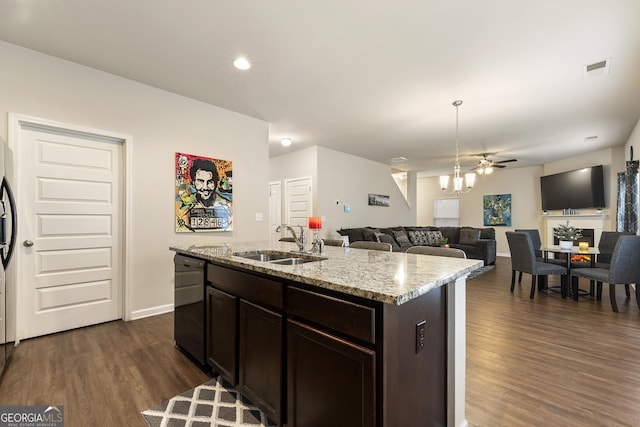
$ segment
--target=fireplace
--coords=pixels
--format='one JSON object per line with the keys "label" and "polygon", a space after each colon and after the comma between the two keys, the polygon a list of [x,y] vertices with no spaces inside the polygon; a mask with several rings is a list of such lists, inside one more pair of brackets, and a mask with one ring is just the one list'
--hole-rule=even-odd
{"label": "fireplace", "polygon": [[[595,229],[591,228],[583,228],[582,233],[583,237],[573,242],[573,246],[579,246],[579,242],[587,242],[591,248],[592,247],[595,246]],[[553,242],[554,246],[559,244],[559,239],[554,236]]]}
{"label": "fireplace", "polygon": [[544,225],[543,244],[545,246],[557,245],[557,239],[554,244],[553,228],[568,222],[572,226],[586,230],[593,230],[593,234],[588,231],[582,233],[589,238],[588,242],[590,246],[597,247],[602,233],[606,228],[607,218],[607,214],[588,214],[566,215],[556,215],[550,214],[548,215],[542,215],[541,218],[544,222]]}
{"label": "fireplace", "polygon": [[[582,233],[583,237],[577,240],[573,241],[573,246],[579,246],[580,242],[587,242],[589,247],[595,246],[595,230],[592,228],[583,228]],[[591,255],[585,254],[571,254],[571,262],[574,263],[583,263],[581,262],[590,263],[591,261]],[[556,254],[556,259],[566,259],[566,254]],[[559,239],[554,236],[553,245],[559,245]]]}

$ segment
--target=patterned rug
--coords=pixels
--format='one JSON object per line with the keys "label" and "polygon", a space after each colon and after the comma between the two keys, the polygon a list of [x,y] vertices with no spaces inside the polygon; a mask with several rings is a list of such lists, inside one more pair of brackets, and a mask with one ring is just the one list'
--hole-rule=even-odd
{"label": "patterned rug", "polygon": [[495,265],[488,265],[480,268],[471,272],[467,278],[467,281],[479,276],[482,274],[495,268]]}
{"label": "patterned rug", "polygon": [[141,413],[149,427],[276,427],[273,423],[260,411],[244,398],[228,383],[220,377],[218,377],[172,398],[155,407]]}

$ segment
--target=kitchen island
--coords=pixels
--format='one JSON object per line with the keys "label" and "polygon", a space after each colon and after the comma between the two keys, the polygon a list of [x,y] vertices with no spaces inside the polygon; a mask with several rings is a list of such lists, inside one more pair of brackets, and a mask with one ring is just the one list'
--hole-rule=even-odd
{"label": "kitchen island", "polygon": [[235,242],[210,246],[176,246],[169,248],[179,254],[207,261],[206,313],[207,363],[280,425],[304,427],[321,425],[406,426],[441,425],[464,426],[465,356],[465,297],[466,275],[482,266],[482,261],[334,247],[326,247],[321,256],[296,265],[285,265],[238,255],[292,253],[298,248],[291,242]]}

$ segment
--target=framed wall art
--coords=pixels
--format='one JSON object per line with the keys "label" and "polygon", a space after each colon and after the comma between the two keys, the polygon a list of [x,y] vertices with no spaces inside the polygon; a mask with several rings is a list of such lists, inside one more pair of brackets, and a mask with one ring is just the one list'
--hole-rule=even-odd
{"label": "framed wall art", "polygon": [[389,197],[388,195],[384,195],[374,194],[369,193],[368,196],[368,205],[377,206],[389,207],[390,206]]}
{"label": "framed wall art", "polygon": [[483,214],[484,220],[484,226],[511,226],[511,205],[512,201],[511,194],[501,194],[497,195],[483,195],[483,206],[484,210]]}
{"label": "framed wall art", "polygon": [[233,231],[232,161],[223,160],[182,153],[175,153],[175,230],[179,233]]}

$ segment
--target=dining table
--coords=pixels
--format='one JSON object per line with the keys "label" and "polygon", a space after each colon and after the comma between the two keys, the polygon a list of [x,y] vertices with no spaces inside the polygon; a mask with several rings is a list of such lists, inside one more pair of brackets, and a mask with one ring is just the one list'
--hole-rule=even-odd
{"label": "dining table", "polygon": [[[571,280],[571,269],[576,267],[572,265],[571,258],[575,255],[589,256],[588,267],[579,267],[582,268],[593,268],[595,265],[596,259],[600,252],[598,248],[590,246],[586,248],[577,246],[572,246],[570,249],[562,247],[559,245],[553,245],[542,248],[544,262],[548,262],[549,258],[549,254],[553,254],[555,258],[559,258],[556,256],[564,254],[566,258],[567,279],[563,285],[567,287],[562,292],[562,296],[572,296],[574,300],[578,301],[578,297],[581,290],[578,289],[576,293],[572,291]],[[589,292],[583,291],[582,292],[593,296],[593,288]],[[587,264],[585,260],[582,264]],[[575,261],[573,264],[577,264]]]}

